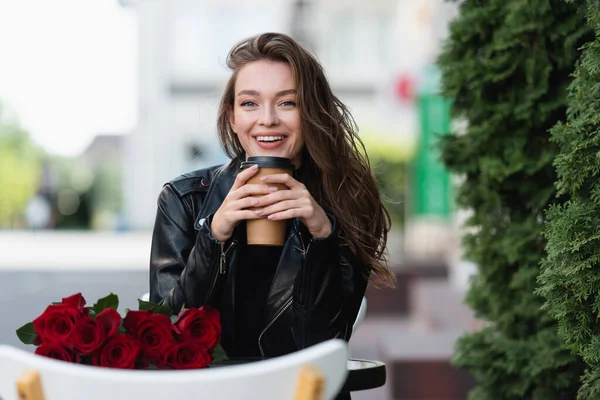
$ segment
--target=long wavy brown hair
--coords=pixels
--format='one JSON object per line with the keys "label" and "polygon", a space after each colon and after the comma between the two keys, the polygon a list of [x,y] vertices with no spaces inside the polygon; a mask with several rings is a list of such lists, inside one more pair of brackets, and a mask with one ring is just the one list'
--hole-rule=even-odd
{"label": "long wavy brown hair", "polygon": [[340,233],[353,253],[365,266],[364,274],[374,285],[395,287],[395,277],[387,267],[386,252],[387,235],[391,225],[390,217],[382,203],[376,182],[363,144],[357,133],[357,126],[347,107],[332,93],[322,67],[316,59],[289,36],[278,33],[265,33],[241,41],[232,48],[227,58],[227,65],[233,72],[225,87],[219,108],[217,124],[221,145],[230,158],[244,157],[244,149],[230,126],[229,115],[234,105],[236,79],[240,69],[249,63],[264,60],[285,62],[291,67],[297,86],[297,103],[300,114],[302,135],[305,143],[302,162],[303,182],[316,201],[325,209],[333,213],[337,219],[340,227]]}

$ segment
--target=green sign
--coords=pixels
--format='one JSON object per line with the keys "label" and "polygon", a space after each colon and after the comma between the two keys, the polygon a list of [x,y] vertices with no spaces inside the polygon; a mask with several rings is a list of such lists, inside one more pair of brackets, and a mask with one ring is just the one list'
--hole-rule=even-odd
{"label": "green sign", "polygon": [[439,81],[439,72],[433,67],[426,71],[425,80],[419,91],[418,104],[420,123],[420,134],[415,157],[412,167],[412,182],[411,186],[412,196],[410,215],[415,216],[436,216],[446,218],[450,215],[452,207],[450,177],[444,166],[439,160],[439,152],[436,147],[438,136],[449,133],[450,127],[450,101],[438,95]]}

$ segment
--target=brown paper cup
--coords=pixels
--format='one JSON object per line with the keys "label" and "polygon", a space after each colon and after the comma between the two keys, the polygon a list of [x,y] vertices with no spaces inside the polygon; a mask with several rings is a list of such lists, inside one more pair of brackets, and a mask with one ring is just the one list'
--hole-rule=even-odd
{"label": "brown paper cup", "polygon": [[[247,238],[247,244],[254,245],[283,246],[285,242],[286,225],[287,221],[283,220],[273,221],[266,218],[246,220]],[[282,184],[269,184],[260,180],[261,176],[284,173],[291,175],[293,174],[293,166],[288,159],[284,159],[275,157],[249,157],[247,161],[242,164],[242,168],[247,168],[258,163],[259,167],[258,172],[246,183],[251,184],[263,184],[277,187],[281,190],[286,190],[289,188]],[[265,165],[264,168],[261,164]]]}

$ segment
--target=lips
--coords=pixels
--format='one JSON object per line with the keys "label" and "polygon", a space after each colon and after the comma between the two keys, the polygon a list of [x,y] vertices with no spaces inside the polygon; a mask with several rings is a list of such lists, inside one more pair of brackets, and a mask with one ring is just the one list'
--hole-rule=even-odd
{"label": "lips", "polygon": [[264,150],[272,150],[277,148],[281,146],[284,142],[288,136],[277,134],[279,135],[272,134],[270,135],[258,135],[254,136],[254,140],[255,140],[260,148]]}

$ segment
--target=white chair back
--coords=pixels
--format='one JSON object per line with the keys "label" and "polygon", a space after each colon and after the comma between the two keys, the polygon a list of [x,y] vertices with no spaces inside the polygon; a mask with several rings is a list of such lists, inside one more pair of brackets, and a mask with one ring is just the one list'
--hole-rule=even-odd
{"label": "white chair back", "polygon": [[367,301],[366,297],[363,297],[361,303],[357,316],[353,325],[353,332],[355,332],[361,324],[364,319],[366,315],[367,309]]}
{"label": "white chair back", "polygon": [[324,377],[323,399],[333,399],[341,389],[347,374],[347,345],[343,340],[333,339],[288,355],[249,364],[210,368],[198,370],[172,371],[120,370],[73,364],[35,355],[29,352],[6,345],[0,345],[0,400],[18,400],[16,382],[27,370],[36,370],[40,374],[45,400],[129,400],[133,399],[160,400],[171,398],[180,398],[237,400],[241,399],[276,400],[295,399],[301,369],[306,366],[315,366]]}

